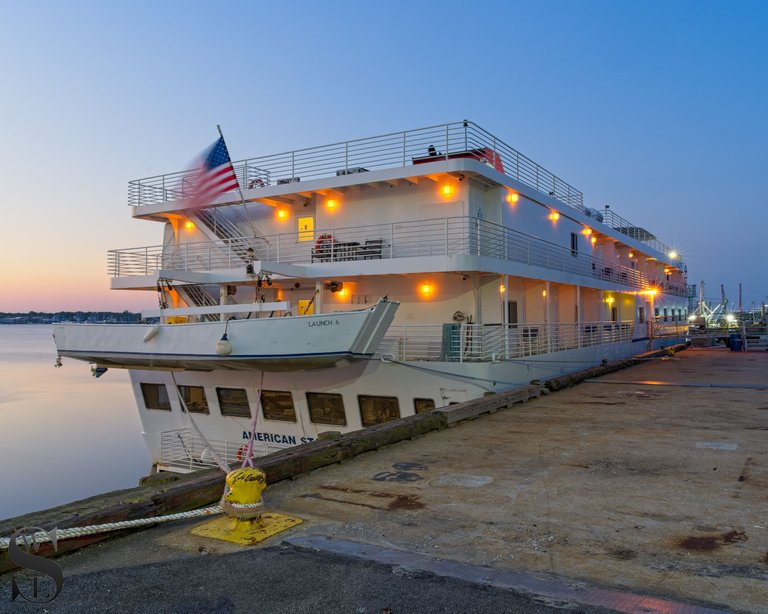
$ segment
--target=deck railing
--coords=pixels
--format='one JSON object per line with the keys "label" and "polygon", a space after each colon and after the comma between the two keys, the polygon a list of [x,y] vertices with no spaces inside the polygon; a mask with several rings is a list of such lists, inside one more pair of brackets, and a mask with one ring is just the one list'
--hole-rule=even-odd
{"label": "deck railing", "polygon": [[650,278],[635,269],[579,251],[575,251],[491,222],[468,217],[454,217],[437,219],[317,230],[308,240],[300,241],[297,232],[259,237],[113,250],[108,252],[108,270],[111,277],[151,275],[162,269],[193,271],[209,271],[236,268],[247,264],[241,255],[249,247],[254,249],[254,261],[295,264],[453,255],[482,256],[497,260],[516,262],[593,278],[640,290],[655,286],[668,293],[685,296],[687,292],[685,286]]}
{"label": "deck railing", "polygon": [[[583,194],[575,188],[471,121],[463,121],[337,143],[237,161],[233,163],[241,188],[247,189],[285,183],[297,183],[302,181],[381,169],[410,166],[421,162],[460,157],[474,157],[541,192],[547,194],[580,211],[584,211]],[[176,201],[192,195],[194,171],[183,171],[130,181],[128,200],[130,206],[140,206]]]}
{"label": "deck railing", "polygon": [[376,356],[402,361],[420,360],[458,362],[490,361],[519,358],[552,352],[633,340],[634,324],[630,321],[615,322],[602,320],[601,322],[517,324],[479,324],[451,323],[431,325],[391,326],[378,348]]}
{"label": "deck railing", "polygon": [[[224,440],[203,439],[194,435],[191,429],[184,428],[160,432],[160,454],[159,465],[163,468],[170,468],[183,471],[194,471],[206,468],[214,468],[218,466],[210,449],[222,460],[233,467],[241,463],[242,458],[238,458],[238,450],[242,454],[243,442],[235,443]],[[254,443],[253,448],[254,457],[264,456],[273,452],[283,449],[288,446]]]}

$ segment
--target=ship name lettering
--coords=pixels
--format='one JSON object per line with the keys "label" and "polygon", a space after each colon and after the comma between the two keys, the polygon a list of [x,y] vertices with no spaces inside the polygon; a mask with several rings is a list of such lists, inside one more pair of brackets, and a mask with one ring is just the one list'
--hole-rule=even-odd
{"label": "ship name lettering", "polygon": [[[256,432],[255,435],[255,440],[265,442],[292,445],[297,445],[296,437],[292,435]],[[252,438],[252,434],[247,431],[242,431],[242,439],[248,440]]]}

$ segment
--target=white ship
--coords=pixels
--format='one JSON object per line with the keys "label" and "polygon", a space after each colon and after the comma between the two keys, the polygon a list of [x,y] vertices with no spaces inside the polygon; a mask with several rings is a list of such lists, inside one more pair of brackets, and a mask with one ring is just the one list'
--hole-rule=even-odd
{"label": "white ship", "polygon": [[347,432],[621,358],[684,340],[688,314],[685,268],[681,257],[647,230],[625,220],[613,211],[585,208],[581,192],[470,121],[466,121],[249,159],[233,164],[241,188],[223,193],[202,207],[190,194],[191,173],[179,172],[129,182],[132,216],[164,224],[161,245],[112,250],[108,255],[112,289],[158,292],[159,309],[143,313],[149,324],[54,325],[58,355],[90,361],[97,368],[128,368],[147,444],[158,470],[187,471],[215,464],[210,449],[230,462],[240,459],[250,438],[256,455],[311,441],[325,430]]}

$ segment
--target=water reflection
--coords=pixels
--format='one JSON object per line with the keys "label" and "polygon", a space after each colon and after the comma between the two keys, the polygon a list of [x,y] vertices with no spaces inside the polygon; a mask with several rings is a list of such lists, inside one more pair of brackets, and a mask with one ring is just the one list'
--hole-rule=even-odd
{"label": "water reflection", "polygon": [[56,355],[50,326],[22,325],[0,325],[0,488],[0,519],[53,506],[118,488],[136,486],[139,477],[148,474],[151,461],[141,436],[141,428],[131,390],[127,372],[113,369],[97,380],[91,376],[87,363],[65,359],[60,370],[53,367]]}

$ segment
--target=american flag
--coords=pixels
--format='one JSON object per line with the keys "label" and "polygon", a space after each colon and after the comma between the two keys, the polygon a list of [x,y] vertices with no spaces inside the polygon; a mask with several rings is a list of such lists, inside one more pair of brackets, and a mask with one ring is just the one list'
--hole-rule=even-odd
{"label": "american flag", "polygon": [[203,153],[193,181],[194,185],[192,207],[199,207],[208,205],[220,194],[238,188],[238,183],[224,139],[221,137]]}

